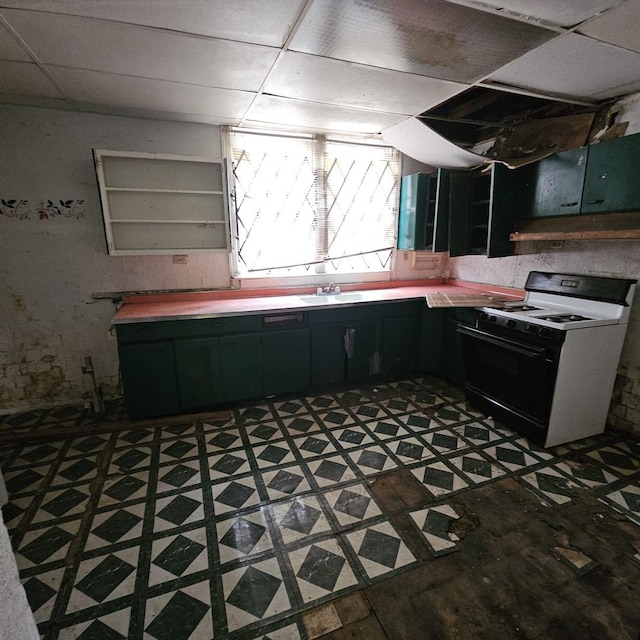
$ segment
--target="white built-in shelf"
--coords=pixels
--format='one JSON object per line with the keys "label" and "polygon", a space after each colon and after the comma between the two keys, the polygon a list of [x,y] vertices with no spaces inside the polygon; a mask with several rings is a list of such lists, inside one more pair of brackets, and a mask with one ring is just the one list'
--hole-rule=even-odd
{"label": "white built-in shelf", "polygon": [[225,163],[224,159],[158,154],[94,150],[109,255],[197,253],[227,251],[229,242],[228,204]]}

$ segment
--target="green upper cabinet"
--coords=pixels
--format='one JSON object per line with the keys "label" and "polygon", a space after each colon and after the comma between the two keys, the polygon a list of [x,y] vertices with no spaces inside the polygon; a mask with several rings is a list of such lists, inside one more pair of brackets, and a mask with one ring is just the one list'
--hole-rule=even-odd
{"label": "green upper cabinet", "polygon": [[310,381],[310,333],[308,328],[271,331],[263,333],[262,338],[263,371],[264,377],[264,395],[274,395],[301,391],[309,387]]}
{"label": "green upper cabinet", "polygon": [[404,250],[447,251],[448,245],[449,180],[450,170],[439,169],[435,175],[423,173],[407,175],[402,178],[400,200],[400,209],[398,221],[398,236],[397,249]]}
{"label": "green upper cabinet", "polygon": [[581,213],[590,213],[624,211],[640,211],[640,180],[638,180],[638,171],[640,167],[640,133],[590,145],[582,201]]}
{"label": "green upper cabinet", "polygon": [[509,239],[515,217],[516,203],[516,182],[511,170],[500,164],[493,164],[489,170],[479,170],[455,172],[450,175],[449,250],[451,256],[472,255],[486,255],[490,257],[501,257],[513,254],[512,244]]}
{"label": "green upper cabinet", "polygon": [[580,213],[589,147],[582,147],[558,153],[515,170],[513,174],[516,182],[517,198],[516,216],[520,219],[550,216],[567,215]]}

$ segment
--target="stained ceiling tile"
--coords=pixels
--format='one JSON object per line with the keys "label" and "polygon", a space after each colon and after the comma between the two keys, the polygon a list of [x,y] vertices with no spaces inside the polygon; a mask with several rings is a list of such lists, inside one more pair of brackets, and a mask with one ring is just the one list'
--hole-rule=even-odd
{"label": "stained ceiling tile", "polygon": [[406,0],[400,3],[395,0],[315,0],[292,41],[290,48],[297,51],[465,83],[473,82],[489,74],[516,57],[545,42],[556,34],[547,29],[437,0]]}
{"label": "stained ceiling tile", "polygon": [[35,97],[60,98],[65,98],[47,76],[35,63],[31,63],[14,61],[0,61],[0,94]]}
{"label": "stained ceiling tile", "polygon": [[554,95],[588,99],[592,98],[603,99],[618,95],[620,87],[639,81],[640,54],[622,49],[572,33],[567,33],[516,60],[491,76],[489,80]]}
{"label": "stained ceiling tile", "polygon": [[293,52],[287,52],[267,81],[265,92],[273,95],[311,101],[399,114],[414,115],[445,100],[465,90],[466,85],[352,63]]}
{"label": "stained ceiling tile", "polygon": [[247,109],[255,94],[244,92],[157,80],[139,78],[63,67],[50,66],[47,68],[73,100],[86,103],[111,105],[123,107],[217,117],[226,120],[239,120]]}
{"label": "stained ceiling tile", "polygon": [[579,24],[603,11],[619,4],[622,0],[581,0],[577,2],[569,0],[537,0],[533,2],[526,0],[446,0],[451,3],[479,8],[489,8],[505,12],[505,16],[509,13],[541,21],[555,26],[569,27]]}
{"label": "stained ceiling tile", "polygon": [[202,0],[187,2],[176,0],[158,2],[154,0],[118,1],[92,0],[2,0],[3,6],[27,10],[32,10],[106,19],[118,22],[158,27],[170,30],[278,47],[282,45],[302,10],[305,0],[244,0],[240,2],[230,2],[226,0]]}
{"label": "stained ceiling tile", "polygon": [[397,122],[404,119],[403,115],[398,115],[345,108],[329,104],[314,103],[291,99],[262,95],[258,99],[247,115],[247,119],[255,123],[268,124],[288,123],[290,128],[303,127],[308,129],[367,134],[375,134]]}
{"label": "stained ceiling tile", "polygon": [[30,62],[32,61],[30,57],[22,47],[10,33],[3,26],[1,21],[0,23],[0,60],[8,60]]}
{"label": "stained ceiling tile", "polygon": [[5,11],[5,18],[27,43],[42,62],[50,64],[209,86],[250,91],[257,91],[276,57],[278,49],[223,40],[190,36],[149,28],[70,16],[18,11]]}
{"label": "stained ceiling tile", "polygon": [[590,37],[635,51],[640,52],[640,39],[638,35],[640,31],[640,0],[627,0],[627,1],[603,15],[595,18],[579,28],[578,32]]}

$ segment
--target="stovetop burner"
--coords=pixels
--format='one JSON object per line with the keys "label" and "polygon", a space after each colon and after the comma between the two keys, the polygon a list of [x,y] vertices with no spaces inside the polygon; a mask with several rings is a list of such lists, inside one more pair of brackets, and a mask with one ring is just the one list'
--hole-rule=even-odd
{"label": "stovetop burner", "polygon": [[516,304],[518,305],[508,306],[504,307],[503,310],[510,313],[514,313],[526,311],[536,311],[542,308],[526,304]]}
{"label": "stovetop burner", "polygon": [[556,323],[576,322],[578,321],[593,320],[593,318],[581,315],[579,314],[568,313],[564,314],[556,314],[547,316],[543,316],[538,319],[545,320]]}

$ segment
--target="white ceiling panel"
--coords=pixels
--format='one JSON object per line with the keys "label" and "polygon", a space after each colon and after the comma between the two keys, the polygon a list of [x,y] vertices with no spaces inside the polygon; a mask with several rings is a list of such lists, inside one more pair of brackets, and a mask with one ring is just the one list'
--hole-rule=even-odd
{"label": "white ceiling panel", "polygon": [[209,86],[250,91],[257,91],[277,56],[278,49],[223,40],[182,35],[161,30],[77,17],[21,11],[4,11],[5,18],[30,47],[42,62],[50,64]]}
{"label": "white ceiling panel", "polygon": [[195,85],[109,74],[99,72],[51,66],[47,68],[72,99],[81,102],[114,106],[216,117],[227,119],[240,119],[248,107],[255,94],[244,92],[204,87]]}
{"label": "white ceiling panel", "polygon": [[304,5],[304,0],[245,0],[233,2],[226,0],[167,0],[160,2],[153,0],[0,0],[0,6],[22,9],[42,11],[105,19],[120,22],[158,27],[171,30],[279,47],[283,44]]}
{"label": "white ceiling panel", "polygon": [[569,32],[542,46],[510,64],[491,76],[489,80],[495,81],[544,93],[580,98],[594,98],[601,99],[617,96],[619,87],[639,81],[640,54],[622,49]]}
{"label": "white ceiling panel", "polygon": [[464,83],[473,82],[489,74],[510,61],[555,36],[554,32],[537,26],[437,0],[342,0],[315,0],[291,43],[291,50]]}
{"label": "white ceiling panel", "polygon": [[592,20],[577,30],[583,34],[621,47],[640,52],[640,0],[627,0],[626,2],[603,15]]}
{"label": "white ceiling panel", "polygon": [[246,117],[253,122],[264,124],[275,123],[288,123],[291,128],[301,127],[318,130],[370,134],[376,133],[403,119],[405,116],[368,111],[357,110],[333,105],[309,102],[271,96],[261,95]]}
{"label": "white ceiling panel", "polygon": [[622,0],[537,0],[533,3],[529,0],[481,0],[477,1],[471,0],[445,0],[448,2],[483,9],[487,8],[515,14],[519,16],[542,21],[548,24],[565,27],[569,27],[579,24],[603,11],[620,3]]}
{"label": "white ceiling panel", "polygon": [[468,85],[439,80],[413,74],[404,73],[294,52],[287,52],[267,82],[264,92],[278,96],[392,113],[411,115],[419,113],[465,90]]}
{"label": "white ceiling panel", "polygon": [[29,62],[32,61],[30,57],[23,48],[9,32],[3,27],[2,22],[0,22],[0,60],[8,60]]}
{"label": "white ceiling panel", "polygon": [[66,98],[35,63],[31,63],[12,61],[0,61],[0,94],[34,97],[59,98]]}

